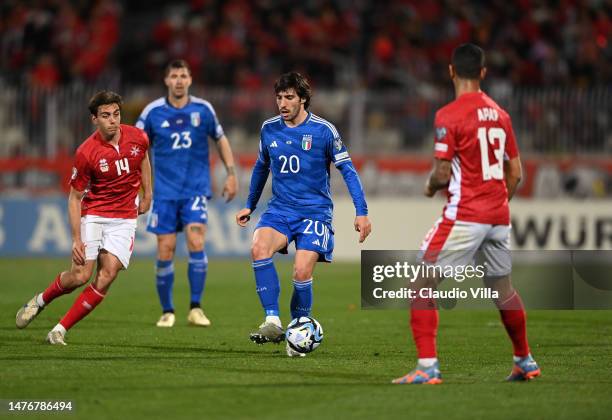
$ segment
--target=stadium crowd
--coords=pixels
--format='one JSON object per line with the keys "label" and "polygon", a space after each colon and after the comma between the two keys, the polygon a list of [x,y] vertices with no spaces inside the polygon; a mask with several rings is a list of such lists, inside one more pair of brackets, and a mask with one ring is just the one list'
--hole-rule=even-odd
{"label": "stadium crowd", "polygon": [[74,0],[41,0],[27,2],[8,0],[0,4],[0,74],[11,82],[24,81],[45,89],[76,80],[90,81],[119,77],[123,83],[153,83],[159,80],[160,69],[172,58],[185,58],[205,84],[257,89],[290,67],[300,69],[310,75],[317,86],[344,86],[358,84],[373,88],[395,87],[427,82],[434,84],[446,83],[446,64],[452,48],[462,42],[476,42],[490,52],[489,67],[496,78],[520,85],[578,85],[609,84],[612,79],[612,8],[609,2],[592,0],[446,1],[391,0],[386,2],[334,0],[312,0],[303,2],[258,0],[186,0],[173,2],[100,0],[91,2]]}

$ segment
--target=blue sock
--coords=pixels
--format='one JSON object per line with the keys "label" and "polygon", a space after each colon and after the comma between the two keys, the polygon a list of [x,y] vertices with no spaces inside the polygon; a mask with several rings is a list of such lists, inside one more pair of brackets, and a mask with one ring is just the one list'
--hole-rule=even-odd
{"label": "blue sock", "polygon": [[279,306],[278,301],[280,293],[280,283],[272,258],[265,259],[253,261],[252,265],[254,270],[256,285],[256,289],[260,299],[261,304],[265,311],[266,316],[279,316]]}
{"label": "blue sock", "polygon": [[174,280],[174,268],[172,260],[165,261],[157,260],[156,267],[156,286],[163,312],[174,312],[174,309],[172,301],[172,292]]}
{"label": "blue sock", "polygon": [[312,278],[301,282],[294,279],[293,282],[294,288],[290,306],[292,320],[301,316],[309,316],[311,311],[313,298],[312,283]]}
{"label": "blue sock", "polygon": [[188,276],[190,285],[191,297],[191,308],[200,307],[200,304],[204,288],[206,279],[208,264],[208,260],[205,251],[198,251],[189,253]]}

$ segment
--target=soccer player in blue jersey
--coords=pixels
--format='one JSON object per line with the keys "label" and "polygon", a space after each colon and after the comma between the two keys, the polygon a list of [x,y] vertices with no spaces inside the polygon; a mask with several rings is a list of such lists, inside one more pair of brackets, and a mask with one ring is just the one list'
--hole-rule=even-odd
{"label": "soccer player in blue jersey", "polygon": [[[308,111],[311,95],[311,89],[307,80],[297,72],[282,74],[275,84],[276,100],[280,115],[265,121],[262,125],[258,158],[253,169],[246,208],[239,211],[236,216],[237,224],[245,227],[255,209],[270,172],[272,173],[272,197],[255,230],[251,251],[257,291],[266,316],[258,331],[250,335],[251,340],[259,344],[283,341],[284,333],[279,314],[279,279],[271,257],[277,252],[286,253],[289,244],[294,241],[296,249],[293,276],[294,289],[290,305],[291,319],[310,315],[313,297],[312,290],[312,276],[317,262],[331,262],[334,242],[332,223],[333,206],[330,187],[330,164],[334,164],[340,171],[349,189],[356,211],[354,226],[359,233],[359,241],[363,242],[371,231],[367,205],[360,180],[339,134],[334,125]],[[304,355],[291,350],[287,345],[287,355],[292,356]]]}
{"label": "soccer player in blue jersey", "polygon": [[189,65],[184,60],[174,60],[167,66],[164,80],[168,90],[167,97],[160,98],[147,105],[140,116],[136,126],[146,131],[150,139],[154,172],[153,203],[146,230],[157,234],[158,250],[156,269],[156,283],[163,314],[157,323],[157,327],[173,327],[175,320],[172,292],[174,280],[173,260],[176,246],[176,234],[184,228],[189,252],[188,275],[191,293],[188,321],[191,325],[210,326],[210,321],[201,309],[201,301],[206,279],[208,260],[204,249],[207,219],[207,201],[211,196],[208,137],[212,138],[215,142],[227,171],[227,176],[222,194],[228,201],[234,198],[237,188],[233,156],[229,142],[210,102],[188,94],[192,79]]}

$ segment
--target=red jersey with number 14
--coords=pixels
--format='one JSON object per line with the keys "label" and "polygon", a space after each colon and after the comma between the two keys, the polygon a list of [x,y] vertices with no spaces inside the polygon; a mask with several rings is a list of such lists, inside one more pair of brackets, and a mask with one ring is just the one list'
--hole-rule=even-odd
{"label": "red jersey with number 14", "polygon": [[121,136],[116,147],[103,139],[98,130],[85,140],[77,149],[70,185],[77,191],[86,191],[81,204],[82,208],[81,215],[97,215],[102,217],[131,219],[138,218],[138,194],[141,184],[141,164],[149,146],[149,141],[145,133],[138,128],[120,124]]}
{"label": "red jersey with number 14", "polygon": [[438,111],[435,118],[435,158],[451,161],[452,174],[448,190],[448,202],[444,209],[444,217],[448,219],[498,225],[508,225],[510,221],[507,190],[504,178],[504,161],[518,157],[518,148],[509,115],[483,92],[465,93]]}

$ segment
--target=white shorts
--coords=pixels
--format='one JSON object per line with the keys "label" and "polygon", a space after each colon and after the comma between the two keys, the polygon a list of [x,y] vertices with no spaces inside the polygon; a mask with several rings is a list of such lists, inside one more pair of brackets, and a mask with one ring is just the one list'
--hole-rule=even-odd
{"label": "white shorts", "polygon": [[85,245],[86,260],[96,260],[101,249],[105,250],[117,257],[126,269],[128,266],[134,245],[134,241],[137,223],[136,219],[109,218],[93,215],[87,215],[81,218],[81,234],[82,240]]}
{"label": "white shorts", "polygon": [[426,263],[443,266],[464,266],[474,264],[486,264],[486,277],[499,277],[511,274],[512,264],[510,249],[510,241],[511,225],[495,225],[461,221],[455,221],[444,218],[440,218],[426,236],[420,248],[419,259]]}

